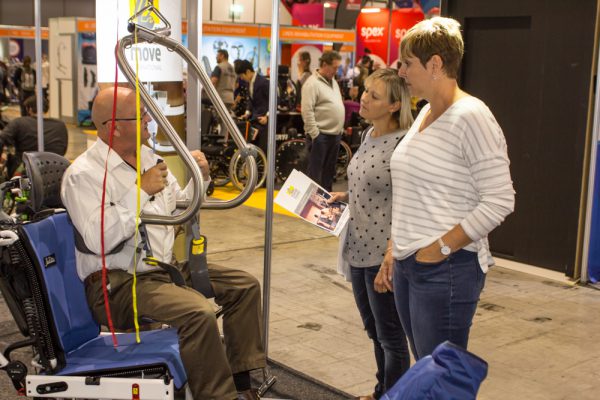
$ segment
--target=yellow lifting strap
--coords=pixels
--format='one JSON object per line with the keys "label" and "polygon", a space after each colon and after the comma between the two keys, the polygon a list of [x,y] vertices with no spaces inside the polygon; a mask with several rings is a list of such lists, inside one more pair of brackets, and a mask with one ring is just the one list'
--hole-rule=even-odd
{"label": "yellow lifting strap", "polygon": [[[136,118],[136,169],[137,177],[136,181],[137,185],[136,200],[136,213],[135,236],[134,242],[138,244],[139,229],[140,225],[141,203],[141,123],[139,77],[139,52],[135,51],[135,72]],[[134,322],[137,344],[141,342],[140,335],[140,331],[138,319],[137,300],[137,272],[138,253],[137,250],[134,254],[133,276],[132,295],[132,302]],[[137,49],[138,42],[137,31],[137,24],[134,31],[134,45]]]}

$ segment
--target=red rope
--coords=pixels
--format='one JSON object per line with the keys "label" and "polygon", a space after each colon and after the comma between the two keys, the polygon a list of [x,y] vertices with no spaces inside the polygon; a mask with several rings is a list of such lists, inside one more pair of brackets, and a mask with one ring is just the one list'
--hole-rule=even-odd
{"label": "red rope", "polygon": [[[108,160],[112,147],[116,121],[116,111],[118,88],[118,65],[115,57],[115,78],[113,100],[111,127],[110,130],[107,156],[105,162],[105,168],[104,172],[102,193],[101,206],[101,247],[102,269],[102,285],[104,300],[105,310],[108,322],[108,326],[112,336],[113,345],[116,349],[118,343],[112,319],[108,295],[107,282],[107,271],[106,262],[104,233],[105,233],[104,225],[105,217],[105,206],[106,188],[108,165]],[[117,30],[117,39],[118,37],[118,28]]]}

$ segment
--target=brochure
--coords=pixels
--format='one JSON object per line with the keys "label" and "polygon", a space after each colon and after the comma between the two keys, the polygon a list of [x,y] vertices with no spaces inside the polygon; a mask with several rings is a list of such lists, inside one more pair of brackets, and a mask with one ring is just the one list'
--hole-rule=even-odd
{"label": "brochure", "polygon": [[349,211],[348,204],[340,202],[327,203],[332,195],[300,171],[294,169],[279,192],[274,201],[277,204],[308,222],[338,237],[349,219]]}

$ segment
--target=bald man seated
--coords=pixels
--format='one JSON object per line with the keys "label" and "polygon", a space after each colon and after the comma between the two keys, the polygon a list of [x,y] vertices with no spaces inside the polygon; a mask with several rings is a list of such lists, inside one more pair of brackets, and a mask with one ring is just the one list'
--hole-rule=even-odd
{"label": "bald man seated", "polygon": [[[118,329],[132,329],[134,325],[131,294],[136,244],[134,237],[136,213],[136,119],[135,92],[126,88],[118,88],[114,136],[110,153],[108,145],[113,104],[113,88],[100,91],[93,104],[92,118],[98,130],[98,138],[95,144],[75,160],[65,173],[62,184],[61,196],[74,225],[90,252],[76,251],[78,276],[84,281],[87,299],[94,316],[100,324],[107,325],[102,286],[100,232],[102,184],[106,165],[108,173],[104,216],[106,261],[110,286],[109,301],[113,324]],[[222,344],[213,308],[204,296],[192,288],[176,286],[162,269],[142,262],[145,255],[143,251],[137,258],[137,306],[139,315],[177,328],[181,357],[188,376],[188,383],[194,399],[232,400],[237,399],[259,399],[257,392],[250,387],[250,370],[266,367],[266,360],[262,344],[260,286],[255,278],[243,271],[210,264],[208,268],[216,303],[224,308],[223,329],[226,347]],[[191,183],[182,189],[163,161],[144,144],[141,148],[141,210],[148,214],[172,215],[178,200],[188,200],[192,192]],[[172,226],[147,225],[148,240],[154,256],[161,261],[171,263],[173,254],[174,230]],[[209,179],[207,162],[201,151],[191,151],[205,179]],[[147,126],[151,119],[146,110],[141,108],[143,141],[149,138]],[[181,272],[191,286],[189,271],[184,263]],[[114,254],[110,251],[122,244],[122,249]]]}

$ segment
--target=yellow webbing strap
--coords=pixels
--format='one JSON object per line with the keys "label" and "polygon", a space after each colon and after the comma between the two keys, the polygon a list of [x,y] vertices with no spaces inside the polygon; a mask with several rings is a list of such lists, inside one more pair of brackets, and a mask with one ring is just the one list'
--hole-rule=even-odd
{"label": "yellow webbing strap", "polygon": [[[137,24],[134,31],[135,59],[135,72],[136,114],[136,169],[137,177],[136,181],[137,185],[136,202],[136,213],[135,236],[134,243],[138,242],[141,208],[141,124],[140,101],[139,78],[139,58],[137,48],[138,41],[137,34]],[[137,283],[137,272],[138,252],[136,251],[134,255],[133,276],[132,294],[133,304],[134,323],[137,343],[141,343],[140,335],[140,331],[138,319],[137,300],[137,293],[136,289]]]}

